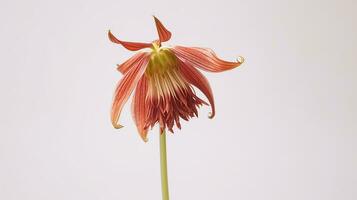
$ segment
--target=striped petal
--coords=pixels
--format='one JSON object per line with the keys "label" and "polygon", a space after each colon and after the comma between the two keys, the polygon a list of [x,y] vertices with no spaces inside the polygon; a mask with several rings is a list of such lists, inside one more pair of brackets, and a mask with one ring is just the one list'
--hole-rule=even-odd
{"label": "striped petal", "polygon": [[131,51],[136,51],[144,48],[148,48],[152,47],[152,44],[150,43],[144,43],[130,42],[122,41],[118,39],[112,34],[110,30],[108,32],[108,36],[111,42],[115,43],[120,44],[127,49]]}
{"label": "striped petal", "polygon": [[126,61],[124,63],[120,64],[117,65],[117,70],[121,72],[122,74],[126,74],[132,67],[136,65],[136,63],[142,59],[142,58],[147,56],[150,54],[146,52],[140,52],[136,54]]}
{"label": "striped petal", "polygon": [[155,22],[155,23],[159,37],[160,42],[164,42],[168,41],[171,37],[171,32],[166,29],[160,21],[159,19],[158,19],[154,16],[153,15]]}
{"label": "striped petal", "polygon": [[145,127],[147,114],[148,113],[148,109],[146,101],[146,97],[148,89],[148,85],[146,76],[144,75],[139,81],[133,98],[132,105],[132,115],[137,127],[139,133],[142,139],[146,142],[147,142],[147,137],[148,129],[149,128]]}
{"label": "striped petal", "polygon": [[190,63],[191,65],[210,72],[221,72],[232,69],[241,65],[244,61],[243,57],[239,57],[239,61],[238,59],[237,62],[231,62],[223,60],[217,57],[217,56],[211,49],[194,47],[189,47],[175,46],[175,47],[171,49],[180,60],[186,63]]}
{"label": "striped petal", "polygon": [[115,91],[114,96],[111,112],[111,117],[112,125],[116,128],[122,128],[123,126],[118,123],[121,111],[124,105],[130,96],[135,87],[142,76],[144,74],[149,58],[147,55],[146,57],[144,57],[134,65],[132,67],[124,76],[120,81]]}
{"label": "striped petal", "polygon": [[208,81],[202,73],[188,63],[185,63],[181,61],[179,61],[180,71],[181,69],[182,74],[186,80],[188,82],[196,87],[204,93],[204,94],[207,98],[211,106],[211,112],[209,116],[209,118],[213,118],[215,115],[215,105],[214,100],[213,93]]}

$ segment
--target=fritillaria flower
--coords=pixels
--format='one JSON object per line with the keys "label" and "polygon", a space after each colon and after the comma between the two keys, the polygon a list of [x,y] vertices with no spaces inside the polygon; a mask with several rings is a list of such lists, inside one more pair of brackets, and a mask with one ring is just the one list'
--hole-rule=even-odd
{"label": "fritillaria flower", "polygon": [[[231,62],[220,59],[213,51],[207,48],[177,46],[171,47],[163,47],[162,43],[167,41],[171,38],[171,34],[155,16],[154,18],[159,38],[150,43],[128,42],[117,39],[109,30],[108,34],[110,41],[121,45],[131,51],[144,50],[139,52],[123,63],[118,65],[118,69],[124,76],[120,81],[115,91],[111,114],[111,122],[116,129],[124,127],[118,123],[121,111],[131,94],[135,90],[132,103],[132,115],[141,138],[146,142],[148,132],[155,124],[159,124],[161,133],[166,129],[172,132],[175,124],[177,128],[181,129],[180,119],[188,120],[192,117],[198,116],[198,108],[202,105],[211,105],[211,111],[209,118],[215,117],[215,106],[212,91],[208,81],[198,69],[210,72],[221,72],[232,69],[241,65],[244,61],[243,57],[239,57],[236,62]],[[208,103],[196,95],[193,86],[200,90],[208,98]]]}

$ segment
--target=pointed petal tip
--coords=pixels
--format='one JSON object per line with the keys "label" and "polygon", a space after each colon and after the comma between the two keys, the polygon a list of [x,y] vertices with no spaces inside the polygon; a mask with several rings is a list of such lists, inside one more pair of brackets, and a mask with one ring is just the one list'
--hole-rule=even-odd
{"label": "pointed petal tip", "polygon": [[153,13],[152,17],[154,18],[155,22],[158,21],[160,21]]}
{"label": "pointed petal tip", "polygon": [[118,72],[119,71],[120,72],[121,71],[120,68],[120,64],[115,65],[118,67],[116,68]]}
{"label": "pointed petal tip", "polygon": [[143,142],[147,143],[148,141],[147,135],[146,134],[144,135],[140,134],[140,136],[143,141]]}
{"label": "pointed petal tip", "polygon": [[114,43],[118,43],[118,39],[111,33],[111,30],[108,30],[108,37],[110,41]]}
{"label": "pointed petal tip", "polygon": [[113,35],[109,29],[108,33],[108,37],[111,42],[122,45],[125,48],[131,51],[136,51],[144,48],[148,48],[152,46],[152,44],[150,43],[131,42],[129,42],[120,40]]}
{"label": "pointed petal tip", "polygon": [[168,41],[171,37],[171,35],[172,35],[170,31],[166,29],[166,28],[158,18],[154,15],[153,16],[157,30],[159,36],[159,40],[160,42],[164,42]]}

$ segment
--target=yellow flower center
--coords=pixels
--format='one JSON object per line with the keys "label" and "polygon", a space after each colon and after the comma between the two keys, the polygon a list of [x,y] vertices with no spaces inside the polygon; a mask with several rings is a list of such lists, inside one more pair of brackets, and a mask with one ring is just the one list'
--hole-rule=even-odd
{"label": "yellow flower center", "polygon": [[153,43],[153,46],[148,65],[145,73],[149,76],[153,76],[155,74],[162,74],[166,72],[168,71],[166,70],[173,70],[177,68],[177,65],[176,58],[172,52],[167,48],[164,48],[160,47],[155,43]]}
{"label": "yellow flower center", "polygon": [[148,79],[149,88],[148,89],[148,97],[163,98],[168,95],[176,98],[177,93],[184,89],[189,88],[186,82],[183,78],[179,70],[177,59],[170,49],[166,48],[159,47],[156,43],[153,43],[152,51],[151,53],[149,62],[145,72],[145,74]]}

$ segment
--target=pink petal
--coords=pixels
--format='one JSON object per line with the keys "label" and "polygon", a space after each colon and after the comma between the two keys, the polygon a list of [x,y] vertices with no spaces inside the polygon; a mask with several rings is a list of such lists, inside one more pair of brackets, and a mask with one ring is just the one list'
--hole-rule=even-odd
{"label": "pink petal", "polygon": [[118,123],[121,111],[123,107],[126,102],[140,79],[144,73],[149,59],[149,56],[145,56],[147,57],[144,57],[134,65],[132,67],[124,76],[119,82],[119,83],[115,91],[114,98],[111,111],[111,118],[112,124],[115,128],[119,128],[124,127]]}
{"label": "pink petal", "polygon": [[109,30],[108,32],[108,36],[111,42],[112,41],[114,43],[120,44],[127,49],[132,51],[136,51],[144,48],[148,48],[152,47],[152,44],[150,43],[145,43],[129,42],[118,40]]}
{"label": "pink petal", "polygon": [[187,81],[188,82],[196,87],[202,91],[205,95],[209,101],[211,106],[211,110],[212,110],[209,116],[209,118],[213,118],[215,115],[215,107],[213,94],[210,86],[208,81],[202,73],[188,63],[185,63],[181,61],[179,61],[180,71],[181,69],[182,74]]}
{"label": "pink petal", "polygon": [[232,69],[239,66],[243,63],[243,60],[241,56],[237,62],[233,62],[225,61],[217,57],[217,56],[211,49],[203,48],[192,47],[192,48],[189,47],[175,46],[172,50],[179,59],[186,63],[190,63],[193,66],[200,68],[200,69],[212,72],[220,72]]}
{"label": "pink petal", "polygon": [[127,73],[134,65],[144,57],[148,56],[150,54],[146,52],[140,52],[136,54],[126,61],[124,63],[117,65],[117,70],[121,72],[123,74]]}
{"label": "pink petal", "polygon": [[168,41],[171,37],[171,32],[166,29],[160,21],[161,20],[157,19],[154,15],[154,18],[155,22],[159,37],[160,41],[160,42],[164,42]]}
{"label": "pink petal", "polygon": [[148,128],[145,128],[146,118],[148,114],[148,109],[146,101],[146,98],[148,87],[147,79],[145,75],[143,76],[142,76],[138,83],[133,99],[132,104],[132,115],[137,127],[139,133],[142,139],[143,139],[146,143],[147,139]]}

